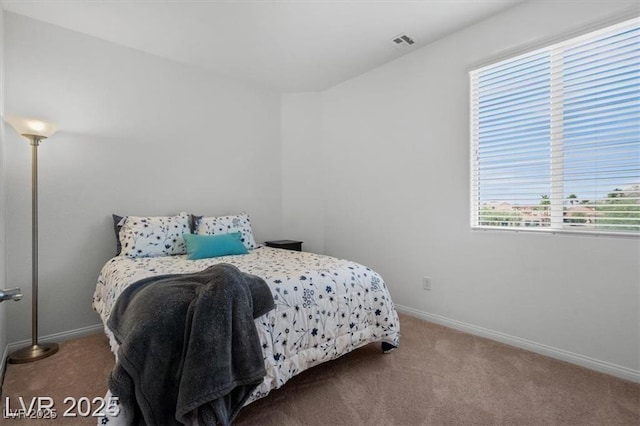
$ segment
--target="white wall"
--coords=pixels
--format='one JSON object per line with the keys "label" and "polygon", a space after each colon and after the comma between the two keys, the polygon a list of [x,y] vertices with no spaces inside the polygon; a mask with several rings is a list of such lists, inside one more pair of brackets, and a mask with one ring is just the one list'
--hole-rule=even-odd
{"label": "white wall", "polygon": [[[280,237],[282,222],[280,124],[280,94],[250,87],[218,77],[206,71],[182,65],[14,14],[5,13],[6,113],[40,116],[59,122],[60,131],[39,147],[40,171],[40,335],[47,335],[93,325],[100,322],[90,307],[97,276],[103,264],[114,254],[115,240],[112,230],[111,213],[142,215],[175,214],[182,210],[198,214],[226,214],[245,210],[250,213],[257,241]],[[8,128],[5,152],[7,187],[7,281],[23,288],[25,295],[23,302],[8,305],[9,343],[30,338],[30,151],[27,141]]]}
{"label": "white wall", "polygon": [[[322,183],[326,188],[324,226],[322,241],[325,253],[357,260],[379,271],[390,287],[395,303],[414,314],[531,348],[621,376],[640,380],[640,244],[638,239],[525,233],[470,231],[469,218],[469,112],[468,70],[474,65],[519,48],[573,32],[630,9],[635,2],[562,2],[527,2],[322,93],[316,109],[322,111],[322,173],[314,184],[295,175],[284,178],[285,217],[295,205],[297,215],[305,215],[296,199],[306,187]],[[303,159],[304,155],[293,155],[291,146],[284,144],[283,166],[285,170]],[[433,277],[433,291],[421,290],[424,274]],[[295,98],[287,98],[284,110],[296,110]],[[300,100],[301,108],[309,109],[308,98]]]}
{"label": "white wall", "polygon": [[[5,213],[6,209],[5,192],[5,181],[4,152],[5,140],[4,121],[0,122],[0,289],[6,288],[6,273],[5,252],[6,248],[5,231]],[[6,360],[7,336],[6,303],[0,304],[0,384],[1,387],[4,372],[4,368]],[[4,105],[4,29],[3,20],[4,12],[0,4],[0,117],[3,117]]]}
{"label": "white wall", "polygon": [[320,93],[300,93],[282,95],[282,144],[283,234],[283,238],[300,240],[304,242],[303,249],[311,252],[324,253],[324,212],[325,187],[322,177],[325,169],[322,146],[322,121],[321,98]]}

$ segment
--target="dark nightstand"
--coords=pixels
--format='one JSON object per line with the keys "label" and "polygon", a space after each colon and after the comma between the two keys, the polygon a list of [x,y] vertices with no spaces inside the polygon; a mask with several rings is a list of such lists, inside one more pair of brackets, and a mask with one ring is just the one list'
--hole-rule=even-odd
{"label": "dark nightstand", "polygon": [[296,251],[301,251],[303,242],[294,240],[274,240],[272,241],[265,241],[265,245],[269,247],[284,249]]}

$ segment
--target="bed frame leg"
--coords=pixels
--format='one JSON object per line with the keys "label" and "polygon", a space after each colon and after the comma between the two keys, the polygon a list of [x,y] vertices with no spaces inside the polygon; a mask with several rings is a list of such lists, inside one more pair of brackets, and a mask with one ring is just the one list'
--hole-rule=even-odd
{"label": "bed frame leg", "polygon": [[381,347],[384,354],[389,353],[395,349],[396,349],[396,346],[386,342],[382,342],[381,345]]}

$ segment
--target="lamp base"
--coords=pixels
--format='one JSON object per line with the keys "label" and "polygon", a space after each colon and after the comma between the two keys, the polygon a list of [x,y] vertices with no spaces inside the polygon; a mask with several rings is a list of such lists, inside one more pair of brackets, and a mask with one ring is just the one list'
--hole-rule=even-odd
{"label": "lamp base", "polygon": [[18,364],[32,362],[49,357],[57,352],[59,348],[58,344],[54,343],[42,344],[32,345],[18,350],[9,355],[8,362],[14,364]]}

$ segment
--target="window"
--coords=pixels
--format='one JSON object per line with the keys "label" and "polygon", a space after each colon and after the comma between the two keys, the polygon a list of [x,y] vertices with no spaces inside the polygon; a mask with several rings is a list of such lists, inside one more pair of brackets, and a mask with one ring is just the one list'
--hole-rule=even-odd
{"label": "window", "polygon": [[608,28],[471,71],[471,223],[473,228],[520,229],[640,235],[640,19],[634,19]]}

